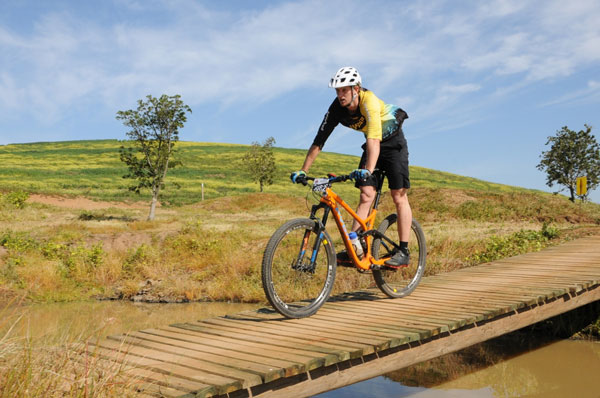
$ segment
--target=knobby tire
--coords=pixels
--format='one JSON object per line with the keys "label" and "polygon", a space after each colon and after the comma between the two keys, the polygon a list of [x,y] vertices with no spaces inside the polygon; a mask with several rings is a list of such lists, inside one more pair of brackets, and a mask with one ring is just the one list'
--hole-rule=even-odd
{"label": "knobby tire", "polygon": [[[419,283],[424,273],[426,264],[426,243],[424,234],[418,222],[413,218],[411,228],[411,233],[409,240],[410,262],[406,265],[398,267],[391,267],[383,266],[378,270],[373,270],[373,276],[377,285],[381,291],[391,298],[398,298],[407,296],[412,293]],[[378,231],[385,235],[395,242],[398,238],[397,229],[397,214],[391,214],[384,219],[378,227]],[[393,253],[393,247],[383,239],[377,238],[373,240],[372,249],[373,255],[376,259],[387,257]]]}
{"label": "knobby tire", "polygon": [[316,252],[314,251],[317,238],[318,225],[316,221],[306,218],[299,218],[287,222],[278,229],[271,237],[265,250],[262,263],[262,284],[266,297],[275,310],[287,318],[301,318],[313,315],[327,300],[333,287],[336,271],[336,257],[330,236],[324,231]]}

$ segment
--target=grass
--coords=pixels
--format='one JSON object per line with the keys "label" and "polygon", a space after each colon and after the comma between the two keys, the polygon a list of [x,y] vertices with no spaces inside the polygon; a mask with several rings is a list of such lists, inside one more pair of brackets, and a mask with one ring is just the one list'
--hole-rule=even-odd
{"label": "grass", "polygon": [[[0,146],[0,187],[7,191],[21,191],[68,196],[83,196],[97,200],[116,201],[128,201],[149,200],[151,195],[147,192],[139,196],[127,190],[128,182],[121,177],[126,174],[126,167],[119,159],[118,149],[123,143],[116,140],[97,140],[48,143],[16,144]],[[203,189],[205,199],[213,199],[221,197],[257,192],[258,188],[244,169],[241,159],[249,147],[244,145],[180,142],[176,146],[176,156],[184,165],[170,170],[167,179],[167,189],[163,191],[161,201],[165,204],[184,205],[201,201]],[[413,166],[411,170],[411,179],[414,187],[470,189],[489,192],[521,192],[525,190]],[[280,148],[274,148],[277,170],[273,185],[266,187],[266,192],[277,193],[303,194],[301,187],[289,185],[289,174],[300,166],[306,151]],[[358,166],[358,157],[332,153],[323,153],[310,171],[316,175],[325,175],[330,172],[339,174],[348,172]],[[351,188],[345,188],[343,192],[351,193]]]}
{"label": "grass", "polygon": [[[250,302],[265,302],[260,280],[260,265],[264,248],[273,231],[287,219],[308,215],[306,199],[280,194],[263,194],[255,193],[205,201],[201,203],[159,210],[156,222],[145,221],[145,209],[109,209],[90,212],[60,208],[28,202],[23,209],[6,207],[0,209],[3,228],[0,232],[0,244],[4,253],[0,258],[0,281],[5,290],[26,295],[29,300],[38,302],[76,300],[94,297],[116,298],[163,302],[170,301],[216,300]],[[514,203],[494,194],[486,197],[489,209],[483,217],[460,211],[460,203],[449,204],[446,213],[423,211],[420,201],[411,199],[415,216],[422,221],[429,248],[427,274],[433,274],[448,271],[501,257],[539,249],[547,245],[597,230],[595,206],[580,207],[558,197],[551,197],[536,219],[521,219]],[[372,286],[372,277],[347,269],[341,269],[336,284],[340,290],[356,289]],[[391,200],[387,194],[381,206],[383,216],[393,210]],[[333,223],[330,230],[336,249],[343,246]],[[435,190],[415,190],[414,196],[436,196]],[[580,221],[576,223],[567,220],[574,218]]]}
{"label": "grass", "polygon": [[[4,189],[0,200],[0,285],[5,295],[18,294],[36,302],[68,301],[99,297],[163,302],[205,300],[264,302],[260,279],[260,265],[264,248],[273,231],[287,219],[307,216],[309,205],[316,202],[305,187],[289,184],[288,173],[302,163],[306,151],[275,148],[278,176],[265,193],[258,193],[258,185],[251,182],[238,161],[249,146],[182,142],[177,145],[184,166],[173,170],[169,175],[163,203],[154,222],[145,221],[147,207],[121,206],[122,202],[133,202],[141,199],[126,189],[125,169],[118,158],[118,140],[105,140],[9,145],[0,147],[0,183]],[[414,214],[424,228],[429,248],[427,274],[434,274],[533,250],[593,231],[600,223],[600,206],[592,203],[572,204],[565,197],[491,183],[413,166],[411,178],[414,187],[409,194]],[[76,196],[110,201],[114,205],[97,209],[66,208],[26,201],[28,195],[33,194]],[[351,156],[323,152],[312,171],[317,175],[354,169],[358,158]],[[372,286],[372,277],[344,269],[339,272],[337,291]],[[356,206],[358,195],[352,183],[337,184],[336,189],[352,206]],[[395,210],[387,194],[380,207],[383,217]],[[329,231],[338,250],[342,247],[338,232],[332,222]],[[205,184],[205,200],[201,202],[201,183]]]}
{"label": "grass", "polygon": [[0,308],[0,348],[0,398],[31,397],[69,397],[76,398],[99,397],[133,397],[138,396],[136,391],[142,384],[140,380],[130,376],[127,371],[132,367],[118,362],[104,362],[95,351],[78,342],[101,336],[102,331],[88,332],[72,336],[66,333],[62,336],[44,337],[35,338],[28,335],[23,336],[12,332],[22,321],[21,307],[16,303],[10,302],[5,306]]}
{"label": "grass", "polygon": [[[21,296],[25,302],[73,301],[94,298],[111,298],[163,302],[207,300],[265,303],[260,280],[260,263],[266,242],[277,227],[288,219],[308,216],[308,209],[315,201],[303,187],[289,184],[288,174],[302,163],[305,151],[275,148],[278,176],[262,195],[238,162],[248,146],[181,142],[178,146],[184,166],[169,173],[163,204],[154,222],[146,222],[147,207],[122,206],[122,202],[133,202],[149,199],[149,195],[138,196],[128,191],[126,181],[121,178],[126,171],[118,159],[119,141],[106,140],[0,146],[0,301]],[[445,272],[506,256],[534,250],[580,236],[600,232],[600,206],[592,203],[573,204],[564,197],[472,179],[412,166],[410,199],[414,215],[423,225],[429,248],[427,274]],[[117,367],[102,371],[98,358],[89,355],[83,367],[74,367],[72,343],[92,335],[66,337],[58,342],[18,337],[6,333],[0,336],[0,397],[31,397],[35,396],[100,397],[133,395],[132,381],[125,378],[123,368]],[[26,197],[33,193],[87,198],[115,202],[98,209],[67,208],[28,201]],[[356,167],[357,157],[323,152],[312,171],[317,175],[346,172]],[[334,293],[373,286],[372,276],[349,269],[339,269]],[[19,320],[9,307],[0,308],[0,330],[8,330]],[[357,192],[351,183],[337,185],[336,190],[354,206],[357,201]],[[393,211],[391,199],[386,195],[379,214],[386,215]],[[329,232],[339,250],[341,241],[334,225]],[[201,201],[203,182],[206,201]]]}

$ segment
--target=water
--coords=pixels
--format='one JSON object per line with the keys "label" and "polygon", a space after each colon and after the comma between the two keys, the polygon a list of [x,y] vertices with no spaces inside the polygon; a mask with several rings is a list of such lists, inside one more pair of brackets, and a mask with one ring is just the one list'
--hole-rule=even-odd
{"label": "water", "polygon": [[11,337],[30,337],[36,340],[42,340],[46,343],[67,341],[94,336],[104,336],[125,333],[142,329],[158,327],[180,322],[186,322],[235,313],[258,308],[258,304],[222,303],[198,303],[160,304],[138,303],[119,301],[97,301],[93,302],[58,303],[7,307],[0,305],[0,336],[4,335],[8,328],[12,328],[10,333]]}
{"label": "water", "polygon": [[464,376],[456,380],[439,385],[439,389],[451,389],[455,388],[472,389],[491,387],[496,397],[600,397],[600,342],[562,340],[538,349],[527,352],[493,366]]}
{"label": "water", "polygon": [[600,342],[561,340],[540,348],[526,352],[492,366],[461,376],[454,380],[441,383],[432,388],[409,387],[382,376],[333,391],[318,395],[319,398],[398,398],[402,397],[419,398],[452,398],[456,397],[475,398],[521,397],[538,398],[600,398]]}
{"label": "water", "polygon": [[[399,398],[403,397],[420,398],[487,398],[510,397],[548,398],[563,397],[600,398],[600,342],[560,340],[539,348],[522,352],[494,365],[462,375],[451,381],[441,380],[435,383],[416,383],[430,387],[411,387],[382,376],[333,391],[318,395],[319,398]],[[27,336],[45,343],[72,341],[84,337],[109,335],[224,315],[258,308],[257,304],[200,303],[174,304],[148,304],[117,301],[108,302],[63,303],[10,307],[0,306],[0,339],[11,328],[10,336],[14,338]]]}

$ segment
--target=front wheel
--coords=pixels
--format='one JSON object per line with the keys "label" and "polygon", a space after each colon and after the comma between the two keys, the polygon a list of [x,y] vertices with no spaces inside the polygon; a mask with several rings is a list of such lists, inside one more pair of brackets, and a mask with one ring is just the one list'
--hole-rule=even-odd
{"label": "front wheel", "polygon": [[[397,298],[409,295],[418,285],[424,273],[426,264],[426,244],[424,234],[418,222],[413,219],[409,239],[409,247],[410,259],[409,264],[396,267],[391,267],[383,266],[378,270],[373,270],[373,276],[378,287],[388,296],[392,298]],[[385,218],[379,226],[377,230],[389,239],[379,238],[374,239],[372,248],[373,256],[377,259],[390,256],[394,251],[394,247],[389,240],[397,242],[398,238],[397,219],[397,214],[391,214]]]}
{"label": "front wheel", "polygon": [[267,298],[273,307],[281,314],[289,318],[300,318],[312,315],[318,310],[329,297],[334,284],[336,269],[336,256],[329,236],[325,230],[319,236],[317,221],[302,218],[289,221],[280,227],[270,239],[265,250],[262,265],[262,280],[263,288]]}

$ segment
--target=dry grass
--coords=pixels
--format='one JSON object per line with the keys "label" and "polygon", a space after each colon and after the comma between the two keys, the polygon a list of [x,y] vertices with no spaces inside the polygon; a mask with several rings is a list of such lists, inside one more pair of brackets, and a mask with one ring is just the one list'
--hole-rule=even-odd
{"label": "dry grass", "polygon": [[103,362],[97,355],[75,348],[75,341],[87,341],[92,334],[68,335],[37,338],[21,332],[13,332],[26,317],[19,311],[21,307],[11,302],[0,310],[0,366],[0,398],[72,397],[76,398],[99,397],[134,397],[138,395],[136,391],[139,380],[129,377],[123,364]]}
{"label": "dry grass", "polygon": [[[5,288],[35,301],[74,300],[91,297],[134,298],[146,301],[176,301],[217,300],[251,302],[265,302],[260,281],[260,267],[263,251],[270,236],[285,220],[307,216],[314,199],[283,195],[257,193],[211,200],[191,205],[158,210],[155,222],[145,221],[146,212],[133,207],[86,210],[32,203],[21,209],[0,208],[0,218],[3,226],[0,259],[0,281]],[[563,231],[563,237],[587,232],[582,227],[595,228],[600,217],[597,204],[574,205],[560,197],[546,196],[529,196],[523,193],[489,194],[448,189],[421,189],[411,191],[411,201],[415,217],[421,221],[428,243],[428,274],[444,272],[473,264],[472,253],[484,250],[491,237],[508,236],[522,230],[541,230],[543,222],[551,221],[554,227]],[[339,271],[335,291],[340,292],[372,286],[372,277],[349,269]],[[328,227],[337,250],[344,248],[333,221]],[[394,210],[387,194],[380,208],[381,218]],[[356,203],[356,195],[347,197],[351,203]]]}
{"label": "dry grass", "polygon": [[[0,208],[1,231],[0,262],[0,294],[5,297],[21,297],[28,301],[62,301],[100,296],[153,301],[179,301],[212,300],[255,302],[265,302],[260,280],[260,265],[264,248],[270,236],[286,219],[308,216],[307,204],[303,198],[274,194],[251,194],[212,200],[192,205],[159,210],[155,222],[145,222],[146,212],[135,209],[97,209],[81,218],[83,210],[31,203],[21,209]],[[599,233],[599,206],[577,206],[553,196],[538,197],[463,192],[446,189],[419,189],[410,194],[415,216],[422,222],[429,248],[427,273],[438,273],[472,265],[469,256],[484,249],[492,236],[506,237],[523,230],[539,231],[549,220],[561,235],[551,243],[590,233]],[[18,316],[7,308],[0,310],[0,355],[0,397],[90,397],[135,396],[139,381],[127,378],[127,369],[119,364],[108,366],[97,356],[73,349],[73,342],[85,340],[103,332],[96,330],[56,340],[14,337],[10,329],[19,322]],[[372,276],[349,269],[339,269],[335,292],[348,291],[373,285]],[[470,366],[469,362],[453,357],[445,357],[446,369]],[[330,231],[337,249],[341,248],[338,232],[331,222]],[[389,198],[382,203],[381,214],[385,215],[393,210]],[[485,363],[496,359],[474,352]]]}

